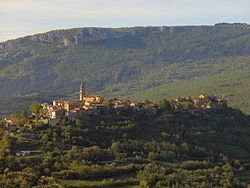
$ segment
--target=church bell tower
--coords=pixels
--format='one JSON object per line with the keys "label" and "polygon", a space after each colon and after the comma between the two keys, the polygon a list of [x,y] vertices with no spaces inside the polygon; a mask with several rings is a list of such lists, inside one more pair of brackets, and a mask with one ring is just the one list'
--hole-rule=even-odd
{"label": "church bell tower", "polygon": [[84,86],[84,82],[82,80],[80,88],[80,101],[83,101],[84,100],[85,90]]}

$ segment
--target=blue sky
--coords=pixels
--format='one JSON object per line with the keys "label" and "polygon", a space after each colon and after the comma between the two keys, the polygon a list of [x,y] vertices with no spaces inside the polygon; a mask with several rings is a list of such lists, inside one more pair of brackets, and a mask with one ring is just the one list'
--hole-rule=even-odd
{"label": "blue sky", "polygon": [[44,32],[57,29],[63,29],[79,27],[87,27],[91,26],[100,27],[121,27],[140,26],[183,25],[212,25],[219,22],[239,22],[250,23],[250,0],[0,0],[0,41],[4,41],[15,38],[32,34]]}

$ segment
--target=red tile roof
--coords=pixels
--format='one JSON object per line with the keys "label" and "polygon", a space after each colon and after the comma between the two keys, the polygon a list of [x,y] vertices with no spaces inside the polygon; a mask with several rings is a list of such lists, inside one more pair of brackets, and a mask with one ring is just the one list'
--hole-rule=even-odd
{"label": "red tile roof", "polygon": [[97,97],[104,98],[104,96],[100,95],[84,95],[84,98],[90,98]]}

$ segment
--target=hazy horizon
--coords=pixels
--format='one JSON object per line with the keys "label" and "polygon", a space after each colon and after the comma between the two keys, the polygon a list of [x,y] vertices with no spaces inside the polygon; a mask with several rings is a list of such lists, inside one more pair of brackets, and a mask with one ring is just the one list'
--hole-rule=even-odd
{"label": "hazy horizon", "polygon": [[223,22],[230,23],[249,23],[250,19],[250,10],[249,12],[250,2],[247,0],[224,0],[218,1],[214,0],[203,2],[196,0],[153,0],[126,0],[110,0],[106,1],[100,0],[87,0],[83,1],[79,0],[25,0],[21,1],[15,0],[2,0],[0,3],[0,42],[25,36],[40,33],[47,32],[52,30],[89,27],[118,28],[123,27],[146,26],[165,26],[200,25],[212,25]]}

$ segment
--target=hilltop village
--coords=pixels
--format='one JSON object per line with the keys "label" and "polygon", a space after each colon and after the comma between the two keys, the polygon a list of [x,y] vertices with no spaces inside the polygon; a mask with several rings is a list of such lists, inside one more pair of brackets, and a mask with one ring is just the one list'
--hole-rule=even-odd
{"label": "hilltop village", "polygon": [[126,109],[130,109],[139,112],[144,112],[146,111],[153,114],[157,112],[157,109],[162,108],[165,110],[172,112],[185,111],[190,111],[195,114],[199,110],[208,110],[221,109],[226,107],[227,105],[226,101],[217,97],[215,94],[211,95],[201,95],[197,98],[186,97],[173,100],[153,101],[138,102],[133,100],[125,100],[113,99],[105,100],[103,95],[86,95],[83,81],[80,87],[80,95],[79,100],[54,100],[52,105],[45,103],[41,104],[43,108],[46,112],[46,116],[50,119],[50,122],[56,123],[65,116],[72,120],[72,121],[85,115],[89,114],[93,114],[97,115],[103,112],[111,109],[115,109],[117,111]]}
{"label": "hilltop village", "polygon": [[[141,113],[156,114],[159,110],[167,112],[170,115],[176,113],[187,113],[198,114],[204,112],[216,110],[223,109],[227,107],[227,102],[214,94],[208,95],[201,95],[197,98],[193,98],[189,97],[174,99],[170,100],[162,99],[158,101],[153,101],[145,100],[144,102],[140,102],[133,100],[111,99],[105,100],[104,96],[100,95],[94,95],[86,94],[84,84],[82,81],[80,88],[80,95],[79,100],[53,100],[53,104],[46,103],[42,103],[41,107],[43,110],[38,119],[46,124],[58,124],[63,117],[67,117],[71,122],[77,119],[81,119],[85,116],[92,115],[99,115],[110,111],[123,112],[121,111],[131,110],[135,113]],[[14,126],[17,127],[23,123],[20,122],[22,118],[14,117],[16,118],[5,118],[6,129],[8,129]],[[31,127],[33,125],[28,125]]]}
{"label": "hilltop village", "polygon": [[1,147],[0,158],[0,187],[44,187],[126,187],[130,186],[143,187],[184,187],[190,182],[196,182],[187,187],[203,187],[209,178],[208,187],[239,187],[239,182],[236,178],[250,169],[249,161],[238,161],[238,155],[244,159],[249,159],[249,118],[239,111],[227,107],[226,101],[214,95],[200,95],[196,98],[188,97],[169,100],[163,98],[158,101],[148,101],[140,102],[131,100],[107,99],[100,95],[90,95],[85,92],[84,83],[81,83],[79,100],[54,100],[52,104],[44,103],[34,103],[29,106],[32,114],[24,111],[20,114],[14,114],[4,120],[0,120],[0,143]]}
{"label": "hilltop village", "polygon": [[116,98],[114,99],[105,100],[104,96],[100,95],[86,95],[84,84],[82,81],[80,88],[80,95],[79,100],[54,100],[52,104],[45,103],[41,104],[46,113],[46,117],[50,118],[50,122],[56,123],[65,116],[72,121],[85,115],[90,114],[98,115],[105,111],[113,109],[117,111],[129,109],[133,110],[137,112],[143,112],[156,113],[157,109],[161,108],[170,112],[191,111],[189,112],[196,113],[201,110],[208,110],[221,109],[226,107],[227,105],[226,101],[222,99],[217,97],[215,94],[211,95],[201,95],[197,98],[186,97],[173,100],[169,100],[151,101],[140,102],[132,100],[121,100]]}

